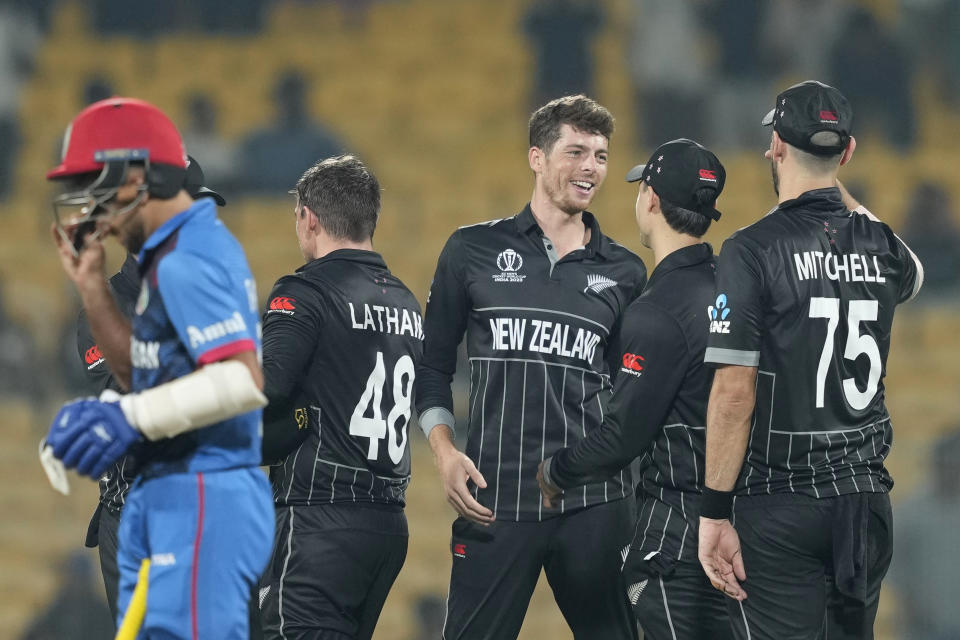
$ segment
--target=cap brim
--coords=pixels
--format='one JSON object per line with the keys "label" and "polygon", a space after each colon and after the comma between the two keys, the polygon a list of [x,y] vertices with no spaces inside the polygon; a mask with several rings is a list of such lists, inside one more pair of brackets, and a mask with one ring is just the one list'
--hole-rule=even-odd
{"label": "cap brim", "polygon": [[206,187],[201,186],[191,194],[194,200],[205,197],[213,198],[218,206],[225,206],[227,201],[217,192]]}
{"label": "cap brim", "polygon": [[627,173],[626,178],[626,182],[636,182],[641,180],[646,166],[645,164],[641,164],[634,167]]}
{"label": "cap brim", "polygon": [[776,108],[769,111],[763,118],[761,122],[762,126],[769,126],[773,124],[774,116]]}

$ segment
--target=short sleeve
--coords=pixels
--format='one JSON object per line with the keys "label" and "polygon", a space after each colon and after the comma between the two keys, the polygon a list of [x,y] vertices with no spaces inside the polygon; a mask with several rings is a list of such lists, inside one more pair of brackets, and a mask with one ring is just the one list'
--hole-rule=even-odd
{"label": "short sleeve", "polygon": [[716,297],[706,310],[704,320],[709,323],[708,345],[705,355],[705,363],[758,367],[763,333],[762,328],[763,311],[762,307],[764,286],[763,269],[757,256],[740,235],[736,235],[724,242],[717,264],[717,280]]}
{"label": "short sleeve", "polygon": [[158,286],[169,318],[194,361],[200,365],[225,359],[237,353],[257,350],[256,324],[250,321],[248,293],[242,283],[230,278],[223,266],[206,257],[183,251],[170,253],[162,259],[157,269]]}

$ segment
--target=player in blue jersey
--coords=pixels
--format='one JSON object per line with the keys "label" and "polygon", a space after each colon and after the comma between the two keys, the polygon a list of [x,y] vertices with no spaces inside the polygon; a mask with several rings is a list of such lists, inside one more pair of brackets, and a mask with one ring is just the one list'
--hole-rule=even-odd
{"label": "player in blue jersey", "polygon": [[[273,513],[268,482],[259,470],[263,379],[259,361],[260,337],[256,288],[241,247],[217,217],[212,199],[194,201],[185,189],[186,155],[177,128],[158,108],[137,99],[113,98],[89,105],[67,128],[61,163],[46,176],[63,184],[65,192],[53,202],[58,219],[53,228],[63,267],[79,291],[95,339],[118,381],[132,392],[127,395],[78,400],[65,405],[56,416],[45,443],[47,466],[54,466],[51,455],[82,474],[96,479],[135,442],[140,442],[141,473],[128,497],[119,532],[119,638],[248,638],[248,596],[269,558],[273,535]],[[119,311],[106,285],[102,236],[115,235],[128,251],[137,255],[142,286],[131,325]]]}

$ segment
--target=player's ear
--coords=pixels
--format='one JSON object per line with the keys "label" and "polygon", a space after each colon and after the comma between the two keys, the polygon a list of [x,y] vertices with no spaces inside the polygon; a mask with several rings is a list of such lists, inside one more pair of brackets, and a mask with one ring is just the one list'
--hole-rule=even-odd
{"label": "player's ear", "polygon": [[646,188],[649,194],[648,202],[647,207],[648,212],[653,213],[661,213],[660,204],[660,199],[656,192],[648,185]]}
{"label": "player's ear", "polygon": [[530,168],[535,174],[539,174],[542,170],[544,157],[543,151],[538,147],[532,146],[528,152],[528,160]]}
{"label": "player's ear", "polygon": [[304,217],[307,224],[307,228],[311,231],[315,231],[319,223],[318,217],[316,215],[307,205],[302,205],[301,210],[301,216]]}
{"label": "player's ear", "polygon": [[787,153],[786,149],[786,145],[782,140],[777,132],[772,132],[771,147],[770,147],[768,159],[777,162],[782,162]]}
{"label": "player's ear", "polygon": [[851,159],[856,147],[856,141],[854,137],[850,135],[850,139],[846,148],[841,156],[840,162],[840,166],[847,164]]}

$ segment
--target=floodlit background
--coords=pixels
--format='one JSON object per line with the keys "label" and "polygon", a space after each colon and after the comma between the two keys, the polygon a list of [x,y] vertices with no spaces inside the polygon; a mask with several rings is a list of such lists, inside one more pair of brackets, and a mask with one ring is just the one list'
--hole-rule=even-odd
{"label": "floodlit background", "polygon": [[[716,250],[727,235],[761,216],[776,203],[763,153],[770,133],[758,124],[780,89],[812,77],[837,85],[853,103],[858,149],[842,177],[859,198],[909,243],[926,266],[926,284],[918,299],[897,314],[885,386],[897,436],[891,457],[897,547],[877,622],[878,638],[960,638],[957,533],[960,529],[960,327],[957,320],[960,261],[960,151],[960,0],[610,0],[598,2],[497,0],[1,0],[0,6],[0,503],[0,638],[101,638],[102,592],[95,552],[81,550],[87,522],[96,502],[95,484],[74,478],[74,493],[66,499],[49,489],[36,458],[36,446],[60,402],[87,392],[75,345],[76,298],[61,271],[49,235],[51,189],[43,174],[54,164],[65,125],[85,103],[112,95],[131,95],[153,101],[174,118],[212,185],[229,200],[221,216],[243,243],[264,297],[277,277],[300,266],[288,191],[304,168],[323,157],[344,151],[355,152],[376,172],[385,191],[376,248],[423,302],[442,243],[458,225],[513,215],[527,202],[533,183],[526,161],[526,121],[532,108],[552,97],[583,90],[610,108],[618,120],[611,147],[609,178],[592,207],[606,232],[650,261],[632,223],[635,189],[621,178],[663,141],[686,135],[713,147],[727,168],[728,183],[719,205],[725,216],[706,235]],[[407,511],[411,535],[407,562],[384,608],[376,639],[415,640],[438,637],[450,564],[449,527],[454,515],[443,500],[429,451],[419,433],[413,433],[414,467]],[[522,638],[571,638],[543,580],[529,609]],[[460,381],[458,402],[465,414],[465,385]],[[123,257],[113,243],[113,265]]]}

